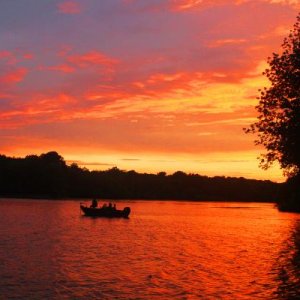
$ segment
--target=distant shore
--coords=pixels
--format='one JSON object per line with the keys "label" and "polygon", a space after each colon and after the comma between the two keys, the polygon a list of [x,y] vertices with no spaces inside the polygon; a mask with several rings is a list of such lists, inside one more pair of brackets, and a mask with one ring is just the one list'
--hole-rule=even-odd
{"label": "distant shore", "polygon": [[129,199],[134,200],[154,200],[199,201],[262,202],[276,203],[279,198],[282,184],[269,181],[220,176],[210,177],[197,174],[188,174],[178,171],[170,175],[160,171],[158,174],[138,173],[132,170],[128,171],[121,170],[115,167],[104,171],[90,171],[75,164],[67,165],[63,157],[56,152],[52,151],[39,156],[29,155],[24,158],[14,158],[0,155],[0,197],[5,198],[55,199],[89,199],[93,198],[119,200]]}
{"label": "distant shore", "polygon": [[[155,201],[164,202],[196,202],[194,203],[201,202],[205,202],[205,203],[209,202],[232,203],[263,203],[278,204],[274,201],[254,201],[224,200],[200,200],[178,199],[111,199],[95,198],[97,199],[99,203],[116,202],[136,202],[140,201],[147,202]],[[29,201],[66,201],[87,202],[91,202],[92,198],[39,198],[33,197],[35,198],[25,197],[4,197],[0,196],[0,201],[20,200]]]}

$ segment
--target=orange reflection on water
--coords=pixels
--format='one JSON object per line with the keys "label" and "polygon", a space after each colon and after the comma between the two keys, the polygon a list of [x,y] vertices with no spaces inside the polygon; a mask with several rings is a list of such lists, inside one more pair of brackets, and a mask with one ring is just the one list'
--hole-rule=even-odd
{"label": "orange reflection on water", "polygon": [[78,201],[0,201],[0,232],[3,237],[0,242],[0,256],[2,285],[0,289],[1,295],[10,295],[11,299],[29,298],[36,294],[39,298],[98,299],[238,299],[288,299],[297,294],[300,286],[300,236],[299,215],[279,213],[271,204],[253,203],[177,202],[142,201],[118,202],[118,207],[131,206],[132,214],[129,220],[93,219],[80,215]]}

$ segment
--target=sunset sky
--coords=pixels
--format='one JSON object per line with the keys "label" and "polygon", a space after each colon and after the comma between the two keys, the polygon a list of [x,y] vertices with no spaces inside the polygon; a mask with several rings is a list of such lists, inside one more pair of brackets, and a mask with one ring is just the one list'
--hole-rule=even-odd
{"label": "sunset sky", "polygon": [[153,173],[161,171],[172,173],[178,170],[212,176],[218,175],[277,180],[284,180],[278,166],[266,171],[259,169],[257,157],[263,150],[253,144],[254,136],[245,134],[242,129],[255,121],[258,89],[268,85],[268,81],[260,74],[267,67],[266,60],[273,52],[278,52],[283,39],[292,27],[300,7],[297,0],[82,0],[72,1],[50,0],[0,0],[0,153],[10,156],[24,157],[28,154],[40,154],[54,149],[69,162],[76,161],[80,166],[100,170],[116,166],[121,169]]}

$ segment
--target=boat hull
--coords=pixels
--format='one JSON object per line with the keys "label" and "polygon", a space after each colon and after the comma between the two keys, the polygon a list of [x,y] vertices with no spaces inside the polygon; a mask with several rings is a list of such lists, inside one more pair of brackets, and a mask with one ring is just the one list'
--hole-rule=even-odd
{"label": "boat hull", "polygon": [[123,210],[119,210],[107,207],[105,208],[93,208],[82,205],[80,205],[80,208],[83,213],[87,216],[96,217],[117,218],[128,218],[131,210],[130,209],[129,207],[125,207]]}

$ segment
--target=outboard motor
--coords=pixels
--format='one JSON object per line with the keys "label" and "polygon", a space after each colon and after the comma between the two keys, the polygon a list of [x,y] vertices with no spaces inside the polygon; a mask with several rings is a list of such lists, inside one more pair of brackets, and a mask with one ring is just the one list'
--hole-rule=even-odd
{"label": "outboard motor", "polygon": [[124,218],[125,216],[127,218],[129,215],[131,211],[130,207],[125,207],[123,210],[124,214]]}

